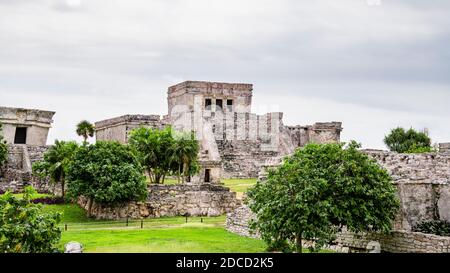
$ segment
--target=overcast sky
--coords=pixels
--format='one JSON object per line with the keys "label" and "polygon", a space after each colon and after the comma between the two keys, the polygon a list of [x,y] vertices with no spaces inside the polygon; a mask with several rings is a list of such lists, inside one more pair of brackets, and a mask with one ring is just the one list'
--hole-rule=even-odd
{"label": "overcast sky", "polygon": [[49,143],[56,139],[78,139],[74,131],[77,122],[85,118],[93,122],[125,114],[167,114],[166,87],[185,80],[195,80],[254,83],[254,110],[258,113],[277,109],[284,112],[284,122],[289,125],[313,123],[317,121],[343,121],[343,140],[356,139],[367,148],[384,148],[382,140],[387,131],[395,126],[413,127],[419,129],[428,128],[434,142],[450,141],[450,1],[446,0],[307,0],[23,0],[0,0],[0,106],[36,108],[56,111],[53,127],[50,132]]}

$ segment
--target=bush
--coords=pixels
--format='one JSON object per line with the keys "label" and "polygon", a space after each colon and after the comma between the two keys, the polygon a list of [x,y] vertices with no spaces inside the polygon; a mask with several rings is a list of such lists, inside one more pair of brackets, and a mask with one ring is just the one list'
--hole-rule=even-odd
{"label": "bush", "polygon": [[60,219],[60,213],[47,213],[42,211],[41,205],[31,203],[31,195],[36,192],[30,187],[26,187],[23,198],[18,198],[8,192],[0,197],[0,253],[49,253],[58,251],[56,246],[61,238],[61,231],[58,226]]}
{"label": "bush", "polygon": [[384,142],[389,149],[396,152],[401,153],[424,153],[433,151],[431,144],[431,140],[426,134],[422,132],[418,132],[413,129],[406,130],[399,127],[391,130],[390,134],[385,137]]}
{"label": "bush", "polygon": [[446,221],[439,220],[435,220],[433,221],[429,221],[420,223],[412,228],[412,231],[416,232],[420,232],[424,233],[437,235],[442,236],[450,236],[450,222]]}
{"label": "bush", "polygon": [[247,201],[250,208],[256,215],[256,220],[251,222],[251,228],[260,232],[262,238],[271,249],[278,249],[285,252],[294,251],[302,252],[302,240],[306,239],[316,243],[313,251],[332,241],[336,233],[344,226],[350,231],[354,232],[367,231],[389,231],[393,220],[399,207],[399,201],[396,195],[396,189],[388,172],[365,154],[357,149],[361,146],[353,142],[346,147],[342,144],[333,143],[329,144],[309,144],[297,150],[292,156],[285,158],[283,164],[277,168],[269,170],[267,181],[259,182],[248,191],[248,197]]}
{"label": "bush", "polygon": [[88,215],[93,201],[99,203],[111,205],[133,201],[145,200],[147,196],[147,185],[145,176],[143,174],[143,169],[128,145],[124,145],[117,142],[100,141],[93,145],[85,145],[80,147],[76,152],[68,169],[67,176],[69,181],[67,196],[72,199],[75,200],[82,196],[88,198],[90,202]]}
{"label": "bush", "polygon": [[40,198],[36,198],[30,201],[33,203],[36,204],[55,205],[60,204],[64,204],[66,203],[64,198],[62,197],[44,197]]}

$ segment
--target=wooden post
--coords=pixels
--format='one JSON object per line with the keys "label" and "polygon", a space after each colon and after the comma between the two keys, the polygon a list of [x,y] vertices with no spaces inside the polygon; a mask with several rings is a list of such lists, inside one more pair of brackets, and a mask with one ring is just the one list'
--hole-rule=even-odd
{"label": "wooden post", "polygon": [[186,215],[186,223],[188,223],[188,217]]}
{"label": "wooden post", "polygon": [[203,218],[201,218],[201,223],[203,223]]}
{"label": "wooden post", "polygon": [[67,224],[65,224],[65,231],[69,230],[68,229]]}
{"label": "wooden post", "polygon": [[141,229],[143,229],[143,220],[141,220]]}
{"label": "wooden post", "polygon": [[129,218],[127,216],[126,221],[126,225],[128,228],[129,224]]}

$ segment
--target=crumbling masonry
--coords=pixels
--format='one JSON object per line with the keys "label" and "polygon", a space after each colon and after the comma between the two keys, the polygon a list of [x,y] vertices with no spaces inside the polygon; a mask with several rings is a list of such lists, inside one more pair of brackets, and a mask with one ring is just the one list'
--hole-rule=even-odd
{"label": "crumbling masonry", "polygon": [[284,126],[283,121],[283,113],[275,112],[259,115],[251,113],[253,90],[253,84],[224,83],[193,81],[187,81],[168,88],[168,114],[162,117],[158,115],[127,115],[102,121],[96,122],[96,140],[116,140],[126,144],[131,130],[140,126],[146,126],[154,128],[162,128],[171,124],[176,130],[195,131],[201,144],[201,164],[204,171],[194,180],[201,181],[205,180],[204,170],[209,170],[210,179],[217,181],[221,178],[238,178],[257,177],[261,165],[270,158],[290,154],[297,148],[311,142],[323,143],[340,141],[340,135],[342,128],[340,122],[317,123],[313,125],[303,126]]}

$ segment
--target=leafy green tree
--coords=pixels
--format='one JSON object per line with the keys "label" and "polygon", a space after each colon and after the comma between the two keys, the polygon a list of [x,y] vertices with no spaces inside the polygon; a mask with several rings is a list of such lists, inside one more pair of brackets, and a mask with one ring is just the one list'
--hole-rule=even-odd
{"label": "leafy green tree", "polygon": [[384,138],[384,142],[389,149],[396,152],[401,153],[421,153],[434,151],[433,150],[430,137],[424,132],[419,132],[413,129],[405,130],[404,128],[398,127],[399,128],[392,129],[390,133]]}
{"label": "leafy green tree", "polygon": [[92,202],[111,205],[133,201],[138,201],[145,200],[147,196],[147,185],[145,177],[143,175],[143,169],[138,160],[128,145],[124,145],[117,142],[99,141],[93,145],[82,145],[76,152],[68,168],[67,176],[69,181],[67,196],[74,200],[82,196],[88,198],[89,202],[88,215],[91,215]]}
{"label": "leafy green tree", "polygon": [[86,120],[84,120],[77,124],[76,133],[80,136],[82,136],[84,140],[83,143],[86,144],[87,142],[88,137],[93,137],[95,132],[95,128],[93,124]]}
{"label": "leafy green tree", "polygon": [[178,177],[182,176],[184,181],[188,177],[198,172],[198,158],[199,145],[193,133],[185,133],[177,132],[170,127],[168,127],[162,130],[144,127],[140,127],[132,131],[130,135],[129,143],[133,148],[141,163],[145,168],[150,177],[151,183],[163,183],[166,176],[175,173]]}
{"label": "leafy green tree", "polygon": [[2,131],[2,125],[0,122],[0,169],[6,161],[7,159],[7,146],[6,142],[3,138]]}
{"label": "leafy green tree", "polygon": [[61,231],[58,226],[60,219],[60,213],[47,213],[42,210],[42,205],[31,203],[31,196],[36,192],[30,187],[26,187],[22,198],[18,198],[8,192],[0,197],[0,253],[50,253],[58,251],[57,246],[61,236]]}
{"label": "leafy green tree", "polygon": [[393,220],[399,207],[399,201],[396,195],[396,189],[392,182],[390,175],[373,160],[359,150],[360,145],[352,141],[349,145],[333,143],[329,144],[309,144],[303,148],[297,150],[292,156],[285,158],[283,164],[277,168],[269,170],[268,179],[257,183],[255,187],[249,190],[247,202],[251,210],[257,215],[257,220],[251,221],[251,228],[260,232],[262,238],[271,249],[302,252],[302,240],[308,240],[316,242],[312,251],[317,250],[334,239],[336,233],[344,227],[353,232],[366,231],[389,231]]}
{"label": "leafy green tree", "polygon": [[33,174],[38,176],[42,178],[49,178],[51,183],[61,183],[61,191],[63,198],[65,195],[65,183],[69,165],[76,151],[79,147],[77,143],[72,141],[68,142],[60,141],[56,140],[54,145],[44,154],[44,159],[33,164],[32,168],[33,170]]}

